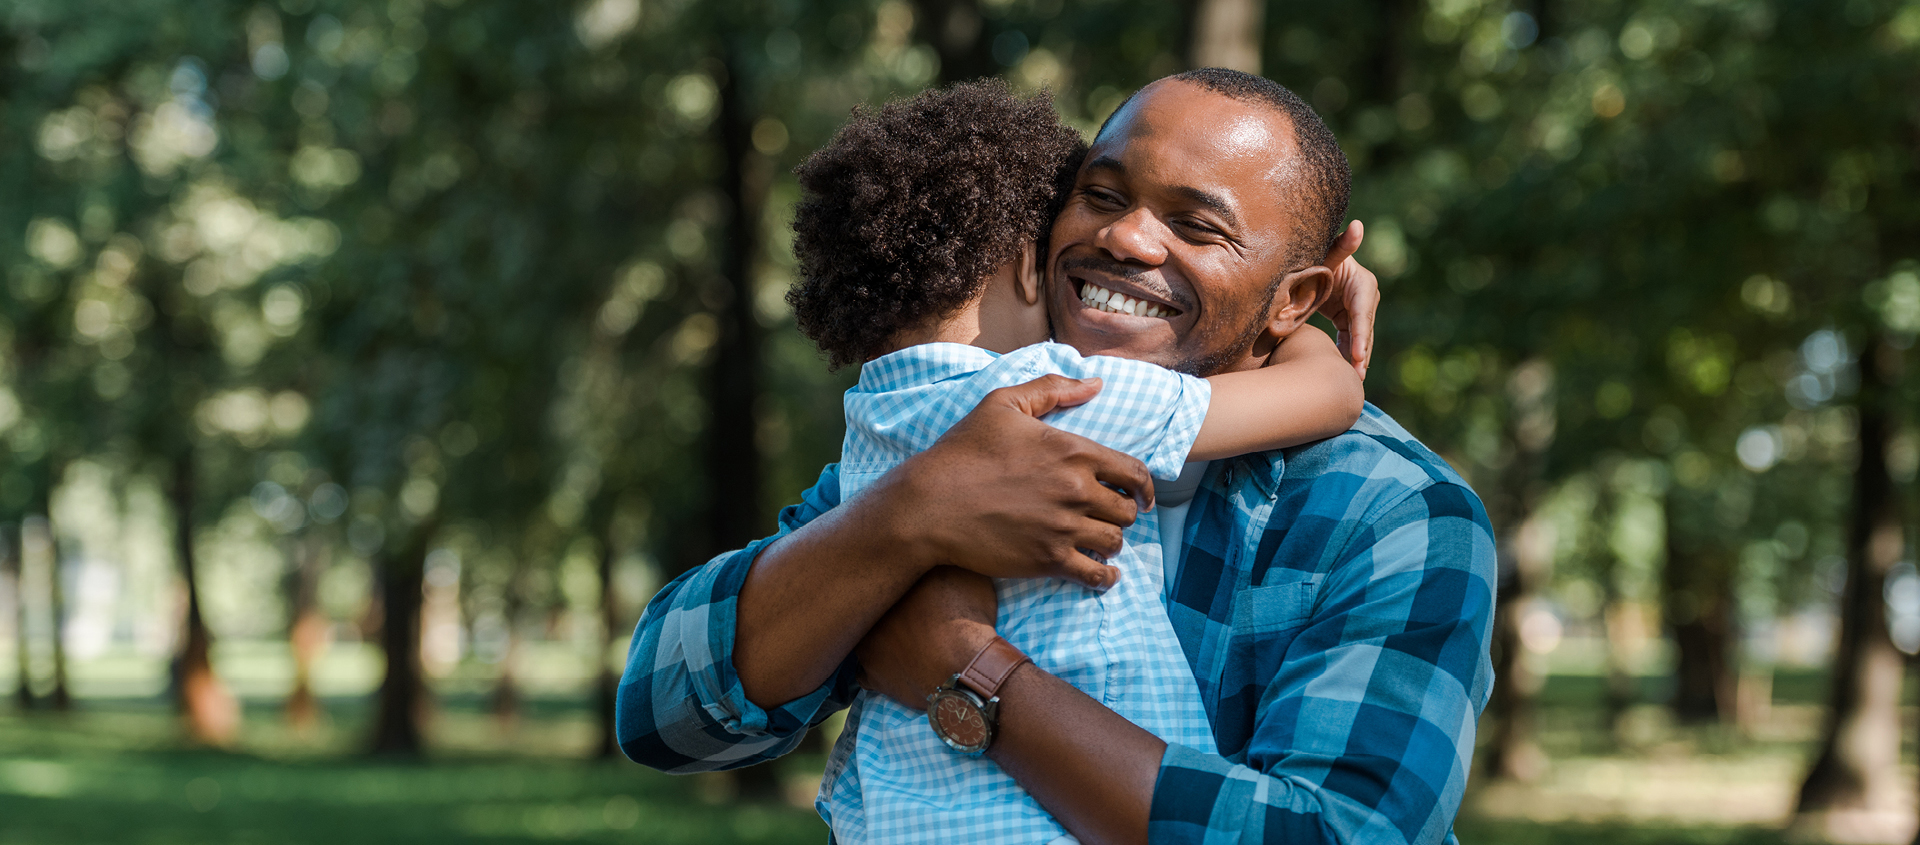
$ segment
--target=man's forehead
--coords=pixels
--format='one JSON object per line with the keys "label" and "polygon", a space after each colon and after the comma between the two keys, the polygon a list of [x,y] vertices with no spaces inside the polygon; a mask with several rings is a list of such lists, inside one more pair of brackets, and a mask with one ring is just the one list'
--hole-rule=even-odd
{"label": "man's forehead", "polygon": [[1176,78],[1153,83],[1129,100],[1093,144],[1089,162],[1108,156],[1134,159],[1136,153],[1147,152],[1162,165],[1179,168],[1184,181],[1237,181],[1237,177],[1256,173],[1270,178],[1260,180],[1272,185],[1295,163],[1297,146],[1288,118],[1274,109],[1221,94]]}

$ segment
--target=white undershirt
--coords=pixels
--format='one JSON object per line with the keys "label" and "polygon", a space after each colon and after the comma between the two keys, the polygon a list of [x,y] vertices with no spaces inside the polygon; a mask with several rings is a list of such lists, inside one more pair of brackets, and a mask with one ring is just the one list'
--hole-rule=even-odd
{"label": "white undershirt", "polygon": [[1165,576],[1164,583],[1166,594],[1170,597],[1179,570],[1184,544],[1185,523],[1190,505],[1200,486],[1209,465],[1208,461],[1186,462],[1177,479],[1169,482],[1156,482],[1155,489]]}

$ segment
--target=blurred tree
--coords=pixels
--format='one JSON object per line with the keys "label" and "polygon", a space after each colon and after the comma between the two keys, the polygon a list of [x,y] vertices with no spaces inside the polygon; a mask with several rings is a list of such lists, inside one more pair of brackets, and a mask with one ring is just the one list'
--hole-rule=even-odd
{"label": "blurred tree", "polygon": [[[173,553],[187,601],[178,648],[170,667],[170,684],[189,736],[202,743],[224,746],[233,742],[239,729],[240,703],[216,673],[212,660],[213,636],[205,616],[196,534],[210,512],[202,506],[203,494],[212,493],[219,502],[221,489],[203,490],[194,420],[207,396],[209,376],[225,368],[224,352],[208,337],[208,315],[195,307],[201,303],[184,290],[184,274],[156,268],[136,278],[141,298],[160,305],[146,329],[138,333],[137,386],[122,406],[136,441],[164,474],[164,490],[173,515]],[[182,83],[183,91],[204,90],[204,75],[200,82]],[[161,209],[140,209],[147,215],[156,215]]]}
{"label": "blurred tree", "polygon": [[[616,536],[616,520],[610,515],[595,514],[593,524],[599,527],[596,560],[596,572],[600,592],[598,604],[599,618],[603,634],[595,653],[594,702],[595,716],[599,727],[595,753],[600,759],[615,759],[620,753],[616,727],[618,686],[621,673],[609,656],[624,631],[621,625],[621,611],[615,571],[621,547]],[[603,505],[601,510],[612,510]]]}
{"label": "blurred tree", "polygon": [[[1356,168],[1353,214],[1370,224],[1363,256],[1387,288],[1371,397],[1464,471],[1495,513],[1503,561],[1495,689],[1484,771],[1537,771],[1530,714],[1543,629],[1579,610],[1571,586],[1595,585],[1616,715],[1635,699],[1629,642],[1642,617],[1673,636],[1676,715],[1712,721],[1731,713],[1742,635],[1826,596],[1804,588],[1822,556],[1847,552],[1833,706],[1800,803],[1808,815],[1890,805],[1899,667],[1874,597],[1903,545],[1908,347],[1920,323],[1913,147],[1920,19],[1910,2],[1387,2],[1367,7],[1274,6],[1237,0],[1180,3],[912,0],[723,4],[588,0],[558,6],[367,0],[160,2],[113,8],[21,0],[0,15],[0,181],[16,201],[0,205],[0,524],[39,518],[70,463],[104,458],[167,491],[186,610],[179,690],[218,689],[212,642],[224,623],[207,565],[234,504],[248,499],[283,551],[247,565],[283,567],[297,678],[308,679],[320,627],[314,580],[333,558],[375,571],[378,635],[388,656],[374,745],[416,754],[427,736],[421,602],[429,555],[455,547],[474,640],[503,607],[511,637],[551,637],[533,618],[589,612],[609,649],[624,636],[615,574],[641,562],[667,576],[759,534],[839,447],[841,374],[827,374],[777,297],[793,273],[783,223],[797,192],[785,170],[837,128],[851,107],[982,74],[1053,89],[1062,115],[1089,129],[1137,86],[1189,63],[1259,68],[1306,96],[1338,132]],[[23,704],[58,670],[19,638]],[[189,724],[219,724],[228,696],[183,696]],[[586,559],[598,597],[554,586]],[[596,664],[605,754],[613,669]],[[763,771],[741,790],[771,796],[779,786]],[[296,682],[288,711],[305,713],[312,686]],[[510,657],[496,689],[519,701]],[[0,553],[18,580],[22,554]]]}
{"label": "blurred tree", "polygon": [[1866,815],[1871,830],[1873,817],[1898,817],[1904,804],[1899,775],[1900,718],[1898,712],[1905,660],[1890,638],[1884,597],[1887,578],[1906,548],[1899,496],[1887,469],[1887,447],[1894,430],[1889,399],[1902,364],[1899,352],[1883,338],[1877,338],[1859,358],[1860,392],[1856,401],[1858,460],[1847,549],[1849,564],[1841,605],[1840,628],[1828,713],[1820,750],[1801,788],[1795,810],[1803,824],[1815,824],[1827,831],[1843,832],[1861,825],[1834,816]]}
{"label": "blurred tree", "polygon": [[[1843,15],[1813,4],[1792,4],[1779,9],[1783,60],[1768,90],[1795,116],[1774,123],[1775,149],[1800,151],[1759,161],[1772,191],[1759,215],[1774,229],[1799,232],[1785,249],[1794,299],[1818,306],[1835,326],[1842,359],[1848,346],[1858,350],[1853,407],[1854,474],[1839,636],[1821,745],[1798,796],[1796,825],[1818,835],[1895,836],[1911,821],[1901,800],[1897,756],[1901,728],[1897,714],[1904,663],[1889,637],[1883,595],[1888,572],[1909,548],[1900,490],[1887,467],[1901,418],[1895,411],[1914,402],[1905,359],[1920,321],[1909,301],[1919,286],[1910,275],[1920,238],[1920,170],[1911,154],[1912,139],[1920,134],[1920,114],[1910,108],[1920,90],[1911,69],[1920,38],[1920,15],[1909,4],[1864,2],[1849,5]],[[1816,379],[1809,383],[1814,403],[1836,394]],[[1814,355],[1802,354],[1808,371],[1835,369],[1815,367]]]}
{"label": "blurred tree", "polygon": [[168,490],[174,509],[174,552],[186,593],[186,610],[181,645],[172,665],[171,676],[177,703],[191,736],[198,741],[214,745],[228,745],[235,739],[239,725],[239,703],[216,674],[211,660],[212,638],[204,613],[195,546],[196,512],[195,474],[190,453],[182,453],[172,460],[173,473]]}
{"label": "blurred tree", "polygon": [[997,74],[1004,65],[995,59],[994,48],[999,32],[994,31],[977,0],[916,0],[914,7],[917,19],[916,35],[935,50],[939,61],[938,84],[945,85]]}
{"label": "blurred tree", "polygon": [[[12,431],[15,466],[7,478],[8,520],[19,526],[22,622],[18,635],[24,643],[31,634],[24,613],[34,593],[43,592],[49,646],[51,683],[46,703],[57,712],[71,708],[63,625],[65,607],[58,536],[50,509],[51,496],[69,461],[87,448],[89,439],[99,437],[98,424],[80,414],[84,396],[82,360],[63,335],[61,321],[75,319],[75,307],[50,290],[59,276],[74,272],[80,263],[80,246],[74,232],[57,218],[41,217],[28,226],[30,252],[36,253],[31,284],[15,286],[11,304],[17,307],[12,322],[11,395],[30,422]],[[28,556],[38,558],[44,590],[31,590]],[[33,677],[23,661],[21,678],[23,688],[30,686]],[[23,703],[35,694],[29,689]],[[33,181],[57,182],[46,177]]]}
{"label": "blurred tree", "polygon": [[[46,534],[40,544],[44,550],[47,568],[47,590],[50,628],[50,648],[53,686],[49,697],[52,709],[57,712],[66,712],[72,709],[73,702],[69,679],[69,667],[66,643],[67,604],[65,590],[65,561],[62,556],[60,539],[53,529],[51,518],[30,521],[26,524],[40,528]],[[44,506],[44,510],[51,514],[51,506]]]}
{"label": "blurred tree", "polygon": [[330,554],[330,547],[316,531],[287,540],[289,564],[283,583],[287,608],[287,636],[292,667],[292,684],[284,705],[284,712],[289,725],[299,733],[310,733],[320,720],[324,710],[312,684],[314,669],[327,640],[329,622],[319,606],[320,580]]}
{"label": "blurred tree", "polygon": [[[753,78],[748,59],[738,45],[725,44],[714,67],[718,75],[718,116],[714,124],[718,152],[722,159],[720,182],[726,208],[718,272],[705,280],[714,323],[712,356],[707,366],[707,415],[702,448],[706,497],[703,507],[705,553],[686,561],[693,566],[722,551],[742,547],[768,532],[771,522],[759,503],[765,500],[757,405],[761,389],[763,330],[755,316],[756,274],[764,251],[766,198],[771,165],[753,145],[753,132],[763,113],[759,103],[766,87]],[[721,41],[742,40],[740,30],[722,25]]]}
{"label": "blurred tree", "polygon": [[1266,39],[1265,16],[1265,3],[1260,0],[1191,0],[1193,11],[1190,25],[1191,41],[1188,53],[1188,64],[1192,67],[1223,67],[1255,74],[1261,74],[1261,48]]}
{"label": "blurred tree", "polygon": [[21,533],[17,526],[0,523],[0,564],[4,564],[13,606],[12,626],[16,660],[14,697],[18,709],[29,712],[37,706],[37,698],[32,687],[32,665],[27,633],[28,619],[23,559],[21,549]]}

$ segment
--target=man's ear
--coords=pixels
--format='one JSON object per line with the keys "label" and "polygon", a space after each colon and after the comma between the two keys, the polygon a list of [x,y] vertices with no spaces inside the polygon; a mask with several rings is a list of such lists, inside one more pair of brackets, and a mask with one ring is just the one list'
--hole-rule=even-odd
{"label": "man's ear", "polygon": [[1275,340],[1283,339],[1299,329],[1326,301],[1333,291],[1333,273],[1327,266],[1316,265],[1287,274],[1276,290],[1270,309],[1267,331]]}
{"label": "man's ear", "polygon": [[1038,266],[1037,243],[1029,241],[1022,246],[1016,276],[1016,286],[1028,306],[1035,305],[1040,301],[1044,282]]}

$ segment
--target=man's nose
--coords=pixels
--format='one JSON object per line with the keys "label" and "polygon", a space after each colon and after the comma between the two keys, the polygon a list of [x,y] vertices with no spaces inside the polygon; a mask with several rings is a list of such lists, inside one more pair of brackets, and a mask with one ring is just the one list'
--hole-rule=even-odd
{"label": "man's nose", "polygon": [[1094,244],[1118,261],[1157,266],[1165,262],[1167,255],[1164,239],[1170,232],[1152,213],[1142,208],[1135,208],[1099,230]]}

